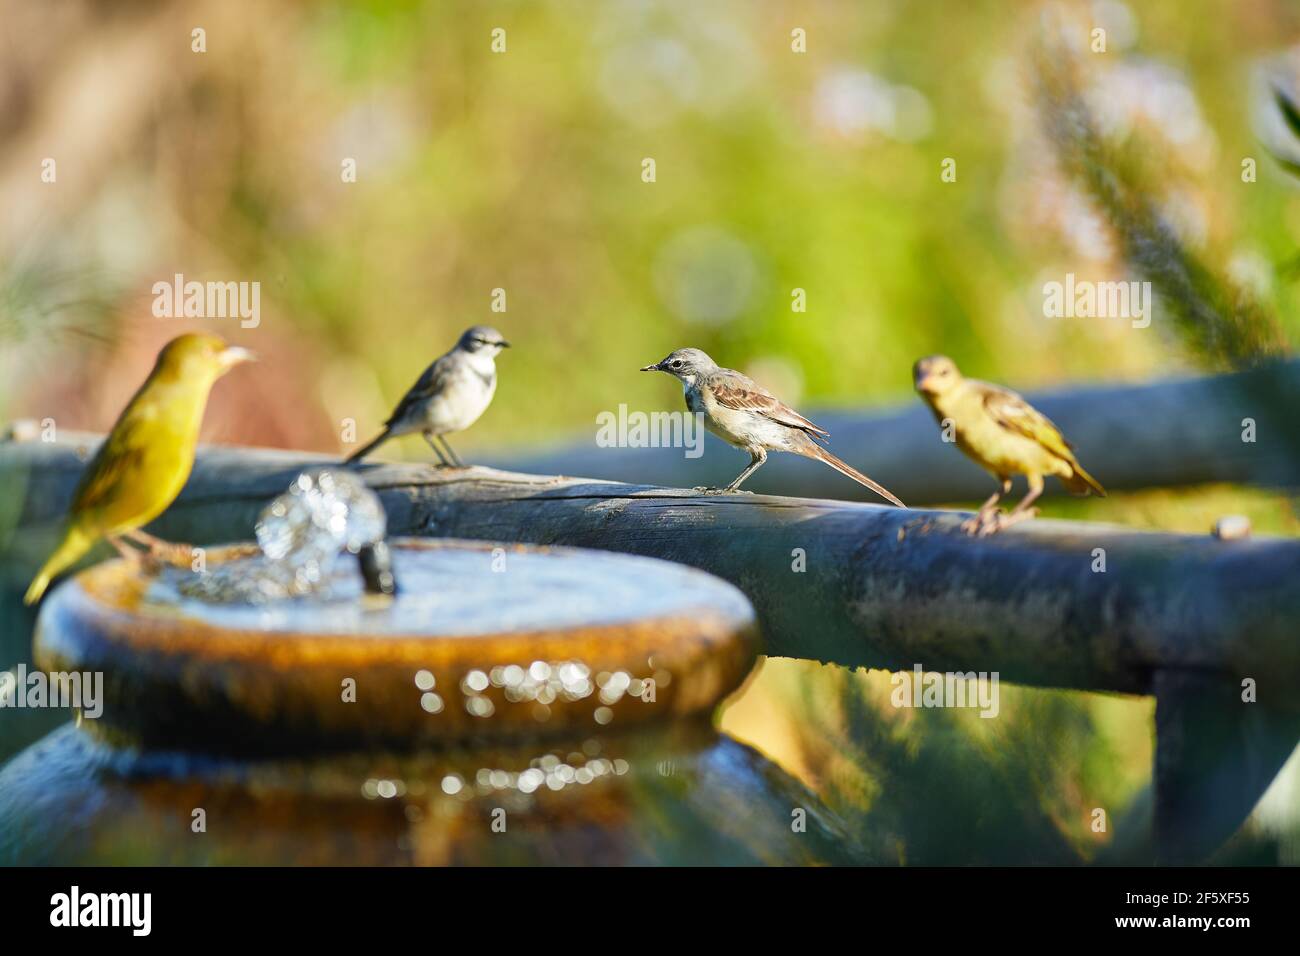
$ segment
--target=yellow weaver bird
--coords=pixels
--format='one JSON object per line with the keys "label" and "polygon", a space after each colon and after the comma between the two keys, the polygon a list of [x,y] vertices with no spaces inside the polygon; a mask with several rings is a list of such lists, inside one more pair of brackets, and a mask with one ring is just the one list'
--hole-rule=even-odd
{"label": "yellow weaver bird", "polygon": [[[988,535],[1037,514],[1037,509],[1031,507],[1044,490],[1044,476],[1056,475],[1073,494],[1106,496],[1103,487],[1080,465],[1071,446],[1056,426],[1016,393],[992,384],[963,377],[950,357],[939,355],[918,359],[913,368],[914,386],[943,428],[950,422],[955,443],[965,454],[1000,480],[1000,487],[962,527],[969,534]],[[1030,490],[1008,515],[998,512],[998,503],[1011,489],[1011,475],[1026,475]]]}
{"label": "yellow weaver bird", "polygon": [[62,540],[33,580],[23,600],[29,605],[39,600],[53,578],[74,564],[103,536],[125,557],[139,558],[139,553],[127,547],[123,538],[145,547],[153,554],[164,553],[168,544],[139,530],[167,509],[183,489],[192,469],[200,427],[209,393],[218,378],[235,366],[255,358],[247,349],[229,346],[216,335],[186,333],[164,346],[149,376],[127,405],[83,474],[73,496]]}

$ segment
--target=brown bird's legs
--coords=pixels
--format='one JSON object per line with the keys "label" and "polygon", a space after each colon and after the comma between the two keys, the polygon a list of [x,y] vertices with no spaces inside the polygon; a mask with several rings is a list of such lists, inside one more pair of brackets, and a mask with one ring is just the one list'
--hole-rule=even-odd
{"label": "brown bird's legs", "polygon": [[128,545],[120,536],[114,535],[108,535],[107,540],[118,553],[124,559],[130,563],[137,564],[141,562],[141,553]]}
{"label": "brown bird's legs", "polygon": [[747,493],[749,492],[739,492],[739,486],[744,481],[768,459],[766,449],[751,450],[751,462],[726,488],[714,488],[701,486],[694,489],[704,494],[716,494]]}
{"label": "brown bird's legs", "polygon": [[961,529],[971,535],[978,535],[990,522],[995,520],[998,504],[1003,496],[1010,492],[1012,484],[1011,478],[999,477],[1000,487],[981,506],[977,514],[960,525]]}
{"label": "brown bird's legs", "polygon": [[[165,563],[173,566],[187,569],[191,567],[193,562],[193,546],[187,543],[169,542],[138,529],[124,532],[120,537],[139,545],[145,549],[144,557],[156,563]],[[123,554],[123,545],[119,542],[114,542],[114,546]]]}
{"label": "brown bird's legs", "polygon": [[[1029,475],[1027,478],[1029,486],[1028,492],[1008,514],[992,513],[987,523],[978,529],[979,536],[986,536],[997,532],[1038,515],[1039,509],[1032,505],[1044,491],[1044,479],[1037,475]],[[1007,480],[1003,488],[1009,488],[1011,482]]]}
{"label": "brown bird's legs", "polygon": [[[124,560],[135,567],[147,573],[158,573],[165,563],[188,568],[191,564],[191,550],[189,545],[175,545],[147,535],[142,532],[125,532],[120,535],[108,535],[107,540]],[[129,545],[129,539],[147,550],[141,550]],[[176,551],[170,558],[164,552],[174,550]],[[157,543],[153,545],[146,544],[144,539]]]}
{"label": "brown bird's legs", "polygon": [[1042,477],[1035,475],[1028,475],[1029,491],[1008,515],[999,515],[997,519],[998,530],[1008,527],[1021,521],[1035,517],[1040,510],[1032,505],[1043,492],[1044,484]]}
{"label": "brown bird's legs", "polygon": [[[115,535],[106,537],[108,541],[126,562],[144,573],[155,574],[161,571],[164,561],[154,554],[146,550],[142,550],[128,545],[125,534],[121,536]],[[143,546],[143,543],[133,537],[130,539]]]}

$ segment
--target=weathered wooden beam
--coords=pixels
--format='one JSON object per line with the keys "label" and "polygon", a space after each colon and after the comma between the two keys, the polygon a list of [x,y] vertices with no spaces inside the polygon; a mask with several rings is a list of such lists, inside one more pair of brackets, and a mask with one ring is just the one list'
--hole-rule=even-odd
{"label": "weathered wooden beam", "polygon": [[[1118,490],[1228,482],[1280,487],[1300,487],[1300,361],[1289,361],[1243,373],[1165,381],[1152,384],[1094,386],[1026,395],[1062,428],[1088,469],[1109,489]],[[993,479],[944,441],[932,416],[917,400],[887,412],[815,411],[810,417],[831,432],[831,449],[913,505],[983,499],[994,489]],[[639,484],[685,487],[727,484],[748,461],[746,456],[708,435],[701,458],[686,459],[683,449],[597,447],[595,419],[587,436],[570,445],[544,451],[485,455],[480,460],[496,467],[530,473],[584,475]],[[758,492],[876,502],[871,493],[819,463],[777,453],[747,483],[745,487]],[[1253,441],[1243,440],[1246,418],[1254,421]],[[1064,493],[1058,482],[1048,481],[1049,493]],[[664,409],[678,408],[665,391]]]}
{"label": "weathered wooden beam", "polygon": [[[999,672],[1001,679],[1043,686],[1148,693],[1157,668],[1192,669],[1231,681],[1266,675],[1278,690],[1300,690],[1300,541],[1268,539],[1223,542],[1212,537],[1135,532],[1112,526],[1037,520],[988,539],[970,539],[956,528],[964,514],[763,496],[702,497],[678,490],[482,470],[444,471],[417,465],[379,465],[361,472],[385,501],[392,533],[586,546],[654,556],[700,567],[738,585],[756,606],[770,654],[880,668]],[[259,509],[303,467],[326,460],[294,453],[207,447],[184,494],[152,530],[169,537],[202,544],[248,539]],[[11,536],[5,561],[30,573],[46,552],[82,464],[70,444],[0,444],[0,484],[24,490],[23,525]]]}

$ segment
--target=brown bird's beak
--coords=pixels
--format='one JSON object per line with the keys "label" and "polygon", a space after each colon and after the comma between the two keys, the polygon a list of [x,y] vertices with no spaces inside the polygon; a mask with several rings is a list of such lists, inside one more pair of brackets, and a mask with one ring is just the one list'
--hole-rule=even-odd
{"label": "brown bird's beak", "polygon": [[218,356],[218,360],[222,369],[227,370],[244,363],[257,361],[258,357],[255,353],[245,348],[234,346],[228,346]]}
{"label": "brown bird's beak", "polygon": [[640,371],[646,372],[649,371],[656,371],[660,370],[660,364],[653,364],[641,368]]}
{"label": "brown bird's beak", "polygon": [[511,344],[507,341],[501,339],[497,344],[502,348],[510,348]]}

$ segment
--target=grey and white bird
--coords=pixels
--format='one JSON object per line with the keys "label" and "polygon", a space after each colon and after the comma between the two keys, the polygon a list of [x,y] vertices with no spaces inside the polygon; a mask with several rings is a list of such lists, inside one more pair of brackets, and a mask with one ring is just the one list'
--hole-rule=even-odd
{"label": "grey and white bird", "polygon": [[789,452],[823,462],[899,507],[905,507],[903,502],[878,483],[833,455],[821,444],[830,434],[795,411],[742,373],[719,366],[700,349],[686,348],[674,351],[657,364],[644,367],[640,371],[663,371],[681,380],[687,406],[692,413],[701,414],[706,428],[728,443],[750,453],[751,463],[725,489],[704,489],[709,493],[734,493],[746,479],[765,462],[769,451]]}
{"label": "grey and white bird", "polygon": [[347,459],[347,464],[359,461],[389,439],[419,432],[437,454],[443,466],[464,466],[446,439],[447,434],[465,430],[477,421],[491,403],[497,384],[495,357],[509,344],[496,329],[486,326],[473,326],[465,331],[452,349],[432,363],[402,399],[386,423],[382,433]]}

